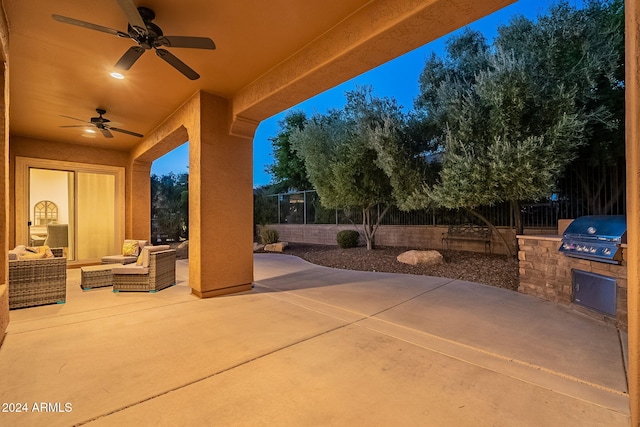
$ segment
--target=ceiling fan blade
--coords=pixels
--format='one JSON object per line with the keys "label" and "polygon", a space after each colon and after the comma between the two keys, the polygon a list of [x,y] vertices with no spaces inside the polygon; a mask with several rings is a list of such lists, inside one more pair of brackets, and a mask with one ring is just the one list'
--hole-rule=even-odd
{"label": "ceiling fan blade", "polygon": [[118,132],[134,136],[139,137],[143,137],[143,135],[135,132],[117,128],[113,127],[109,127],[109,130]]}
{"label": "ceiling fan blade", "polygon": [[88,123],[84,120],[73,117],[64,115],[59,115],[62,117],[68,118],[73,120],[80,121],[84,123]]}
{"label": "ceiling fan blade", "polygon": [[169,47],[188,48],[207,49],[212,50],[216,49],[216,45],[210,38],[202,37],[176,36],[164,36],[158,39],[162,44]]}
{"label": "ceiling fan blade", "polygon": [[105,138],[113,138],[113,134],[108,130],[110,129],[104,128],[99,128],[99,129]]}
{"label": "ceiling fan blade", "polygon": [[200,76],[200,75],[183,62],[168,51],[164,49],[156,49],[156,54],[184,75],[191,80],[197,80]]}
{"label": "ceiling fan blade", "polygon": [[145,49],[139,46],[131,46],[125,53],[118,61],[115,65],[115,69],[116,68],[124,70],[129,70],[131,67],[140,57],[145,51]]}
{"label": "ceiling fan blade", "polygon": [[126,38],[130,38],[130,36],[126,33],[113,29],[99,25],[63,16],[55,14],[52,14],[52,18],[57,21],[64,23],[73,25],[114,35]]}
{"label": "ceiling fan blade", "polygon": [[84,128],[90,126],[89,124],[85,125],[70,125],[58,126],[61,128]]}
{"label": "ceiling fan blade", "polygon": [[132,0],[116,0],[127,18],[128,21],[131,26],[139,30],[138,32],[142,34],[147,31],[146,25],[139,12],[136,6]]}

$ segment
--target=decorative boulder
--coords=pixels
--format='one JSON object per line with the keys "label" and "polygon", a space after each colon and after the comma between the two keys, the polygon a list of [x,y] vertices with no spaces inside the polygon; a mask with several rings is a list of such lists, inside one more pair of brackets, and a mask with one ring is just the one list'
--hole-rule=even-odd
{"label": "decorative boulder", "polygon": [[264,250],[270,252],[283,252],[286,247],[288,246],[288,242],[276,242],[278,243],[268,244],[264,246]]}
{"label": "decorative boulder", "polygon": [[397,259],[398,261],[406,264],[415,265],[421,264],[422,265],[439,265],[443,263],[443,257],[439,252],[434,250],[426,251],[410,250],[398,255]]}
{"label": "decorative boulder", "polygon": [[254,242],[253,245],[253,251],[256,252],[261,250],[265,247],[263,246],[265,245]]}

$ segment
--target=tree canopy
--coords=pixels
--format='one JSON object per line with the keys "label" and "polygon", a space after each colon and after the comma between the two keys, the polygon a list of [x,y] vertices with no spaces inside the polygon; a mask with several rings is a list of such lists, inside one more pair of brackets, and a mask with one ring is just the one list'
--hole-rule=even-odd
{"label": "tree canopy", "polygon": [[415,104],[428,140],[442,153],[443,163],[438,182],[432,185],[425,179],[403,206],[407,208],[424,207],[429,201],[443,207],[471,209],[508,200],[513,208],[517,232],[522,232],[519,202],[549,197],[568,164],[581,154],[580,147],[591,147],[586,153],[624,144],[619,134],[621,99],[620,61],[621,57],[620,28],[621,0],[602,1],[592,0],[585,9],[577,10],[563,1],[552,7],[548,15],[535,22],[518,16],[508,25],[499,29],[499,36],[491,47],[481,34],[468,29],[448,40],[446,57],[431,55],[420,78],[421,92]]}
{"label": "tree canopy", "polygon": [[294,131],[304,129],[307,122],[307,118],[304,112],[298,111],[292,111],[287,113],[284,119],[279,122],[280,129],[275,137],[269,139],[272,145],[273,151],[274,163],[266,168],[266,172],[271,174],[275,180],[271,187],[278,192],[287,192],[293,190],[307,190],[312,188],[312,184],[308,180],[305,162],[302,157],[297,155],[296,149],[292,146],[290,137]]}
{"label": "tree canopy", "polygon": [[[380,221],[393,201],[392,188],[389,177],[381,170],[378,160],[378,153],[372,146],[371,133],[383,128],[392,129],[402,128],[404,116],[400,108],[393,99],[373,97],[370,88],[362,87],[346,93],[347,102],[343,110],[333,110],[323,115],[317,114],[308,121],[303,129],[295,130],[291,135],[292,145],[305,162],[309,179],[317,191],[323,207],[336,209],[351,208],[361,209],[362,215],[362,230],[369,249],[373,248],[375,232]],[[379,205],[384,206],[381,214],[376,217],[373,210]],[[394,133],[387,136],[392,139]]]}

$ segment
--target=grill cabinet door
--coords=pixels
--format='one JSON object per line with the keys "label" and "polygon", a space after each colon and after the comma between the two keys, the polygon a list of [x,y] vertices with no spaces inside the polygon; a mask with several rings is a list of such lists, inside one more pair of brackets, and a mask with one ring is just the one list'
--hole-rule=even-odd
{"label": "grill cabinet door", "polygon": [[589,272],[573,269],[573,300],[575,303],[603,313],[616,316],[616,278],[605,276]]}

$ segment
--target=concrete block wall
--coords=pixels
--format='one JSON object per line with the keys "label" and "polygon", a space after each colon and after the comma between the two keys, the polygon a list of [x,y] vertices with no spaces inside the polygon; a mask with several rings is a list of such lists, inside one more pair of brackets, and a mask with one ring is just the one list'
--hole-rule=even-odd
{"label": "concrete block wall", "polygon": [[[518,253],[520,277],[519,292],[569,306],[591,317],[597,318],[613,324],[623,330],[627,330],[627,275],[626,248],[623,247],[623,260],[621,265],[616,265],[568,257],[558,251],[562,240],[559,236],[518,236],[519,249]],[[573,304],[572,297],[572,272],[576,269],[616,278],[616,317],[609,316],[579,305]]]}
{"label": "concrete block wall", "polygon": [[[384,225],[379,227],[375,237],[375,244],[379,246],[408,247],[419,249],[443,249],[442,234],[447,232],[447,226],[390,226]],[[314,225],[310,224],[305,225],[299,224],[270,224],[269,227],[278,230],[280,241],[328,245],[337,245],[336,238],[337,233],[342,230],[359,230],[353,225],[318,224]],[[484,252],[486,247],[483,241],[450,241],[449,249],[479,252]],[[497,254],[507,254],[503,241],[498,237],[493,235],[492,246],[492,253]],[[513,241],[512,253],[516,253],[515,239],[511,230],[506,228],[498,228],[499,232],[504,234],[508,241]],[[361,232],[361,244],[365,243]]]}

